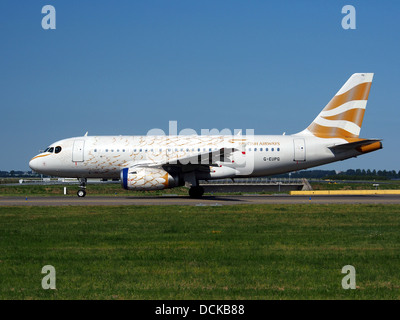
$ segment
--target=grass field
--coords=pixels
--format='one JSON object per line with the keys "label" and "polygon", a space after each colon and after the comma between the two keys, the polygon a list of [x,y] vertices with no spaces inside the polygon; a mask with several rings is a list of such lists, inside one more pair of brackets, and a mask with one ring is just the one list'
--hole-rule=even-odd
{"label": "grass field", "polygon": [[[76,197],[76,192],[81,188],[76,184],[74,185],[18,185],[8,186],[0,185],[0,196],[58,196],[64,194],[64,186],[67,186],[67,195]],[[169,194],[188,195],[188,188],[182,187],[161,190],[143,191],[132,191],[123,189],[119,183],[115,184],[100,184],[88,184],[87,191],[91,196],[106,196],[104,195],[113,196],[147,196],[145,195],[154,196],[165,194]]]}
{"label": "grass field", "polygon": [[[209,207],[174,206],[74,207],[0,207],[0,299],[400,299],[400,207],[392,205],[310,205],[252,205]],[[344,265],[353,265],[356,270],[357,290],[344,290],[341,285],[342,277],[341,270]],[[44,290],[41,286],[42,277],[41,270],[44,265],[53,265],[56,270],[56,290]]]}

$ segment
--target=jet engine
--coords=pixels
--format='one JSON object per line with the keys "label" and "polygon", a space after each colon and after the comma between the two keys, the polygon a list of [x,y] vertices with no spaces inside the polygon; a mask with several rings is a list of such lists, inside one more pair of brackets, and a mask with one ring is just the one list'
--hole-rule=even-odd
{"label": "jet engine", "polygon": [[126,168],[122,169],[120,175],[121,177],[122,187],[127,190],[159,190],[178,186],[178,178],[173,176],[166,171],[159,168],[137,167],[132,168]]}

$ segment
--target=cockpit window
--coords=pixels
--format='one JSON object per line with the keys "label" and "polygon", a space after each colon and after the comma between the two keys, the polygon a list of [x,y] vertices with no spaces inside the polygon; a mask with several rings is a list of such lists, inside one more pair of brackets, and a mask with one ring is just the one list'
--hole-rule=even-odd
{"label": "cockpit window", "polygon": [[49,148],[50,147],[46,148],[43,152],[44,154],[44,152],[48,152]]}
{"label": "cockpit window", "polygon": [[56,155],[57,153],[61,152],[62,149],[61,146],[57,146],[56,145],[55,150]]}
{"label": "cockpit window", "polygon": [[47,152],[53,153],[54,149],[54,147],[50,147],[52,148],[49,148]]}

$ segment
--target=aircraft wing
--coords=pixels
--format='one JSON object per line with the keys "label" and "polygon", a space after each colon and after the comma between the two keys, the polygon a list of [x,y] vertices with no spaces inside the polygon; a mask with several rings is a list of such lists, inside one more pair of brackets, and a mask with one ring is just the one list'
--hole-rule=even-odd
{"label": "aircraft wing", "polygon": [[241,150],[233,147],[227,148],[222,147],[212,151],[200,152],[193,152],[187,155],[181,156],[177,156],[173,154],[169,155],[167,154],[166,158],[160,161],[151,164],[147,164],[147,166],[152,167],[158,167],[166,165],[174,166],[197,165],[203,165],[205,166],[216,165],[216,162],[233,162],[232,157],[233,152]]}

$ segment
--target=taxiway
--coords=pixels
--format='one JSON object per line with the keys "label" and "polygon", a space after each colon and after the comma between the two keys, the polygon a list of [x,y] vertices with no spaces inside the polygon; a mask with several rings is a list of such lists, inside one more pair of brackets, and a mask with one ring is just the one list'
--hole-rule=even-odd
{"label": "taxiway", "polygon": [[204,206],[232,205],[247,204],[400,204],[400,195],[355,195],[305,196],[283,195],[235,195],[205,196],[200,199],[193,199],[187,196],[147,196],[143,197],[135,196],[89,196],[81,198],[70,196],[42,197],[44,196],[20,197],[0,197],[0,207],[3,206],[111,206],[134,205],[181,205]]}

